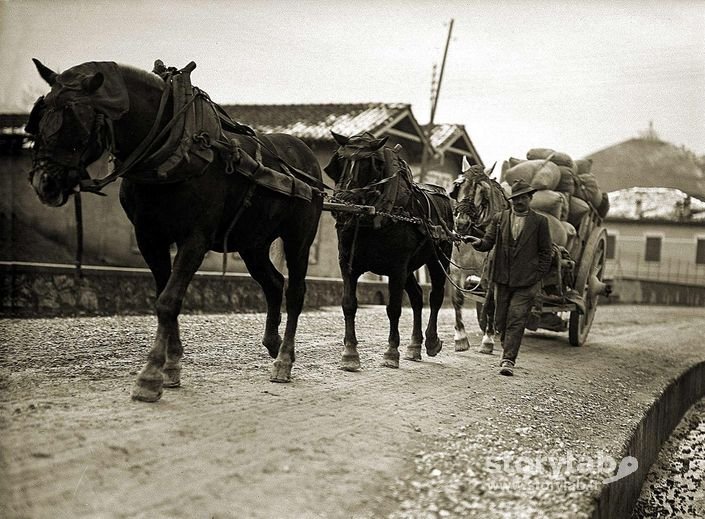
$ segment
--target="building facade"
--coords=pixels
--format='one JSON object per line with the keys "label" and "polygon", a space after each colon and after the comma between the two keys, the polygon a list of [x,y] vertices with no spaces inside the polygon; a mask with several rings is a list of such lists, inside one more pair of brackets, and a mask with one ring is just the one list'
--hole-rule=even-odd
{"label": "building facade", "polygon": [[[483,164],[464,128],[459,125],[436,125],[432,128],[423,128],[414,117],[409,104],[367,104],[265,105],[229,105],[224,107],[234,119],[263,133],[282,132],[301,138],[315,153],[322,168],[327,165],[336,148],[331,131],[348,136],[367,131],[378,137],[388,136],[388,146],[402,145],[401,154],[418,178],[422,162],[426,158],[424,180],[447,187],[459,173],[463,155],[467,156],[471,164]],[[73,263],[76,246],[76,224],[72,202],[60,208],[47,207],[41,204],[26,178],[31,166],[30,144],[22,129],[29,114],[0,114],[0,191],[0,217],[2,236],[0,260],[8,262]],[[83,263],[103,266],[146,267],[137,248],[131,225],[120,206],[118,198],[119,181],[104,188],[105,198],[88,194],[82,195],[84,238]],[[310,258],[309,276],[339,278],[337,255],[337,238],[331,214],[324,211]],[[222,267],[222,254],[209,253],[202,264],[201,271],[220,271]],[[281,246],[274,243],[271,254],[275,266],[286,272]],[[246,272],[246,268],[236,253],[228,258],[228,272]],[[107,160],[91,166],[91,176],[104,176],[107,172]],[[324,176],[324,181],[331,187],[332,180]]]}
{"label": "building facade", "polygon": [[608,234],[606,276],[615,279],[624,278],[652,280],[695,285],[705,285],[705,202],[676,189],[664,188],[644,188],[637,187],[609,192],[611,208],[604,224]]}

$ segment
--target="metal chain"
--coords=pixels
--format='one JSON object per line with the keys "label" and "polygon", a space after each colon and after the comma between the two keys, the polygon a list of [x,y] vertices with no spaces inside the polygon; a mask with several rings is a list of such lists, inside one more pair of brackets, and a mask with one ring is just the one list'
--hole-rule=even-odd
{"label": "metal chain", "polygon": [[[387,217],[393,220],[416,224],[422,224],[423,220],[419,217],[407,216],[403,214],[397,214],[381,211],[376,211],[375,216],[379,215]],[[358,205],[345,200],[332,197],[326,193],[324,193],[324,199],[328,199],[331,203],[336,203],[350,207],[360,207],[359,203]],[[367,215],[351,213],[352,216],[359,218],[363,216],[370,216]]]}

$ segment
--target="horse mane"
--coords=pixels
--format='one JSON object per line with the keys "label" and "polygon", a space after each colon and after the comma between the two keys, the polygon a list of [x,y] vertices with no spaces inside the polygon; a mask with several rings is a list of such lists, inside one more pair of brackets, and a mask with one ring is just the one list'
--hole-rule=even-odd
{"label": "horse mane", "polygon": [[158,75],[130,65],[118,64],[118,68],[124,77],[133,79],[138,81],[142,81],[159,89],[164,89],[164,82]]}
{"label": "horse mane", "polygon": [[491,212],[498,212],[508,208],[509,204],[504,188],[494,179],[488,176],[486,180],[490,188],[490,196],[489,204]]}

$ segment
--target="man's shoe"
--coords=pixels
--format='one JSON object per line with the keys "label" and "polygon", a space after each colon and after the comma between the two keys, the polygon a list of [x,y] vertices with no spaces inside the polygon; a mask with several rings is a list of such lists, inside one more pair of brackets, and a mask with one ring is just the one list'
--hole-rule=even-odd
{"label": "man's shoe", "polygon": [[514,364],[512,361],[508,360],[503,360],[500,365],[500,369],[499,373],[502,375],[509,376],[513,376],[513,370]]}

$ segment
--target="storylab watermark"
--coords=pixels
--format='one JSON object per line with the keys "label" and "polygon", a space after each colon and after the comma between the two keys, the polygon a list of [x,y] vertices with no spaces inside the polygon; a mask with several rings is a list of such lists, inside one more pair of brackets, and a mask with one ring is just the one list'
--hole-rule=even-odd
{"label": "storylab watermark", "polygon": [[537,486],[569,488],[580,486],[575,490],[583,490],[603,484],[609,484],[633,474],[638,468],[638,460],[630,455],[619,460],[603,452],[598,452],[593,455],[576,455],[572,452],[552,452],[548,454],[531,456],[525,455],[518,455],[512,451],[508,451],[499,456],[487,459],[485,468],[490,475],[495,474],[497,481],[504,481],[503,485],[507,485],[506,480]]}

